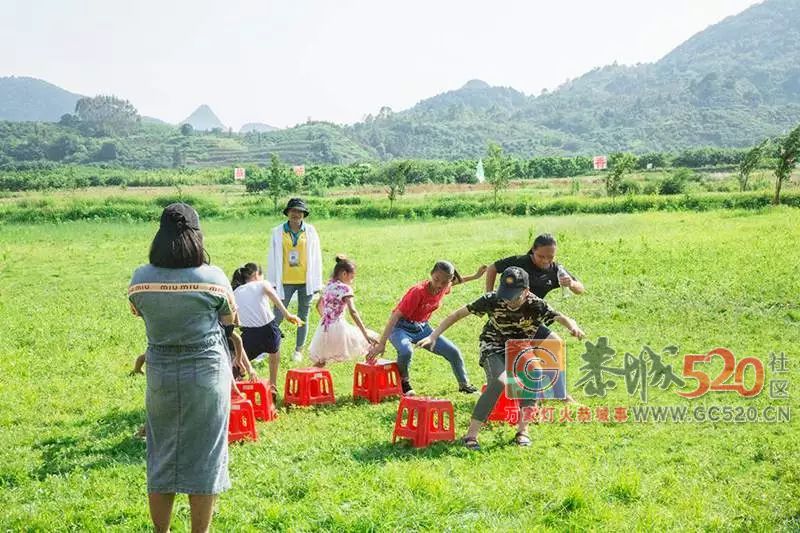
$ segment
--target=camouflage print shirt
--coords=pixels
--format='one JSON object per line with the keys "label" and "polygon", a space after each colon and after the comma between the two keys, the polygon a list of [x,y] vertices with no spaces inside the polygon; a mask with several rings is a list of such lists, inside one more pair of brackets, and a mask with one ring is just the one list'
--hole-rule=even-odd
{"label": "camouflage print shirt", "polygon": [[560,314],[554,310],[542,299],[530,292],[521,306],[517,309],[512,310],[507,307],[505,302],[497,297],[496,292],[489,292],[466,306],[469,312],[476,315],[487,315],[489,319],[485,325],[479,337],[481,349],[481,362],[493,352],[504,353],[505,343],[508,339],[531,339],[541,325],[550,325]]}

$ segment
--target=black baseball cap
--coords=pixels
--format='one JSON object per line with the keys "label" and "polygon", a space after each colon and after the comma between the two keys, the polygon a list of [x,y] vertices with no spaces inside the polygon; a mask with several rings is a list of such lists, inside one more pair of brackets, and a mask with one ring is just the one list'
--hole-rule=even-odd
{"label": "black baseball cap", "polygon": [[173,203],[164,208],[161,216],[160,227],[177,227],[180,229],[189,228],[195,230],[200,230],[199,216],[196,210],[188,204],[182,203]]}
{"label": "black baseball cap", "polygon": [[505,269],[502,274],[499,287],[497,291],[498,298],[505,300],[514,300],[519,297],[522,292],[529,286],[529,277],[526,271],[518,267],[513,266]]}
{"label": "black baseball cap", "polygon": [[303,212],[305,216],[309,216],[310,212],[307,207],[304,201],[300,198],[291,198],[288,202],[285,209],[283,210],[283,214],[287,216],[289,209],[297,209]]}

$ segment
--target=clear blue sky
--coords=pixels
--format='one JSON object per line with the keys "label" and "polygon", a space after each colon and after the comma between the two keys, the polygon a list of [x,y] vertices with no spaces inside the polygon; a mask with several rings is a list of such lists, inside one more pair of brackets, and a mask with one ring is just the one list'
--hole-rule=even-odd
{"label": "clear blue sky", "polygon": [[612,63],[654,62],[697,32],[759,2],[755,0],[427,0],[130,0],[0,0],[0,76],[35,76],[82,95],[113,94],[129,99],[144,114],[177,123],[201,104],[209,104],[223,122],[236,128],[246,122],[264,122],[282,127],[312,119],[351,124],[387,104],[397,112],[435,94],[459,87],[473,77],[533,94],[550,89],[593,68]]}

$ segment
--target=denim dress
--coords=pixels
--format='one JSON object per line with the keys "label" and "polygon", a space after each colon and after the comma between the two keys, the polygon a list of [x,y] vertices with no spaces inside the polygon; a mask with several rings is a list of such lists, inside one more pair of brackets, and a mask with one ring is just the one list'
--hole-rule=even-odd
{"label": "denim dress", "polygon": [[227,435],[230,405],[230,393],[232,376],[229,353],[219,319],[219,314],[230,314],[235,308],[231,287],[223,272],[219,268],[206,265],[198,267],[175,269],[162,268],[147,264],[135,270],[128,292],[132,311],[144,319],[148,345],[146,353],[146,405],[147,483],[148,493],[217,494],[229,488]]}

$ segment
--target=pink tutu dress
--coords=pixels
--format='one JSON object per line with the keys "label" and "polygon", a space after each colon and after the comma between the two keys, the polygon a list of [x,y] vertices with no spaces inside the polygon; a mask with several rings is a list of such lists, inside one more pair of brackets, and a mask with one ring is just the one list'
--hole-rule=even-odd
{"label": "pink tutu dress", "polygon": [[[358,328],[347,321],[344,313],[347,306],[346,299],[354,296],[352,289],[349,285],[333,279],[325,288],[322,297],[322,318],[310,344],[309,352],[310,360],[314,363],[322,363],[352,360],[365,355],[369,349],[369,344]],[[371,335],[375,335],[373,331],[368,331]]]}

